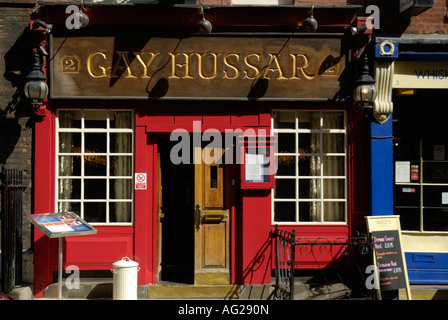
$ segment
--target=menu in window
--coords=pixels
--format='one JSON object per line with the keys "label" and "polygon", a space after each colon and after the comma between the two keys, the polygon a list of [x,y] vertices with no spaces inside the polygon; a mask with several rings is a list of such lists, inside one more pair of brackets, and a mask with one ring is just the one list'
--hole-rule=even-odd
{"label": "menu in window", "polygon": [[411,176],[411,169],[410,162],[408,161],[396,161],[395,164],[395,182],[398,183],[406,183],[410,182]]}
{"label": "menu in window", "polygon": [[65,212],[61,213],[48,213],[28,215],[28,217],[33,224],[50,238],[57,237],[61,237],[79,235],[93,234],[97,232],[95,228],[90,225],[73,212]]}

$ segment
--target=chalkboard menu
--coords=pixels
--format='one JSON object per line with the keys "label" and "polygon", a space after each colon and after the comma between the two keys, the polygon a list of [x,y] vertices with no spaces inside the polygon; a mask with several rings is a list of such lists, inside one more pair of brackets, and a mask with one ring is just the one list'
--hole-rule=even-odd
{"label": "chalkboard menu", "polygon": [[373,243],[374,261],[377,278],[379,283],[378,290],[380,297],[382,292],[400,289],[406,289],[409,301],[411,297],[404,253],[401,247],[401,228],[398,214],[391,216],[372,216],[366,217],[368,229]]}
{"label": "chalkboard menu", "polygon": [[376,260],[378,270],[381,290],[385,291],[406,288],[406,284],[405,269],[403,263],[403,254],[401,250],[400,237],[397,230],[389,230],[387,231],[376,231],[371,233],[375,251],[375,262]]}

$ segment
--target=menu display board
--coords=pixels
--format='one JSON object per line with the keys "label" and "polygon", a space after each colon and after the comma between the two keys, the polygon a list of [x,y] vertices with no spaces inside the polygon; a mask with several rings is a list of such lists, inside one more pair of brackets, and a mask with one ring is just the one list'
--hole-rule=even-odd
{"label": "menu display board", "polygon": [[274,188],[274,174],[276,169],[275,156],[274,157],[277,141],[276,136],[241,136],[243,137],[238,137],[237,142],[240,149],[241,179],[241,189],[270,189]]}
{"label": "menu display board", "polygon": [[400,216],[396,215],[391,216],[372,216],[366,217],[368,229],[373,242],[374,262],[379,282],[378,291],[381,297],[381,292],[402,289],[406,289],[409,301],[411,297],[404,253],[401,247],[401,237]]}
{"label": "menu display board", "polygon": [[51,213],[33,214],[28,215],[28,217],[33,225],[34,225],[45,234],[50,238],[54,238],[81,235],[94,234],[98,231],[76,214],[72,212],[63,212],[61,213]]}
{"label": "menu display board", "polygon": [[376,231],[371,233],[375,251],[375,258],[379,273],[379,277],[381,290],[386,291],[404,288],[406,288],[406,277],[404,272],[405,270],[403,262],[403,255],[401,251],[400,238],[397,230],[389,230],[387,231]]}

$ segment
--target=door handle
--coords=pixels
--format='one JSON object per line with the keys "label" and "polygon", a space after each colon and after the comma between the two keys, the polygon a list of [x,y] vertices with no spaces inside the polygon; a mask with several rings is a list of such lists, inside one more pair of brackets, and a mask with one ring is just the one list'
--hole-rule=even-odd
{"label": "door handle", "polygon": [[228,213],[216,214],[206,214],[202,213],[202,209],[200,205],[196,203],[195,210],[195,215],[194,219],[196,230],[199,231],[201,227],[202,221],[203,220],[222,220],[228,218]]}
{"label": "door handle", "polygon": [[222,220],[228,218],[228,214],[226,213],[222,213],[224,214],[202,214],[201,217],[202,219],[211,220]]}
{"label": "door handle", "polygon": [[199,231],[201,226],[202,212],[201,206],[198,204],[196,204],[195,208],[195,212],[194,221],[196,230]]}

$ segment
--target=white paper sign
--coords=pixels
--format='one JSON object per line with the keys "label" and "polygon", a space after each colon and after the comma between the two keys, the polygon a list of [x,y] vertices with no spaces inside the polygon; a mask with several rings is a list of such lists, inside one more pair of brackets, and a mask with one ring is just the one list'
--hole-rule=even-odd
{"label": "white paper sign", "polygon": [[442,192],[442,204],[446,204],[444,205],[448,204],[448,192]]}
{"label": "white paper sign", "polygon": [[410,182],[410,162],[408,161],[396,161],[395,164],[395,182],[403,182],[405,183]]}
{"label": "white paper sign", "polygon": [[262,181],[262,168],[264,161],[264,156],[261,154],[253,154],[247,153],[245,158],[246,164],[246,181],[258,182]]}

